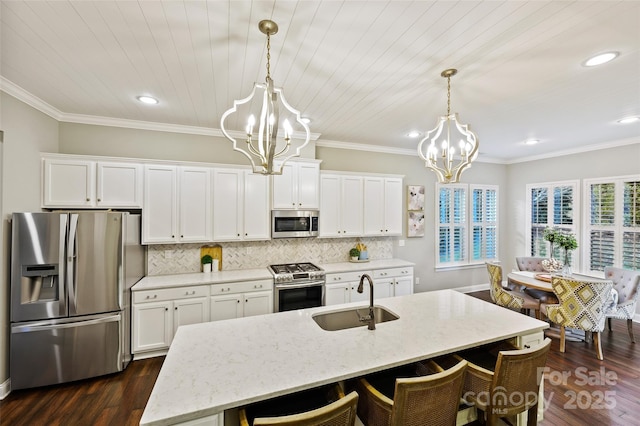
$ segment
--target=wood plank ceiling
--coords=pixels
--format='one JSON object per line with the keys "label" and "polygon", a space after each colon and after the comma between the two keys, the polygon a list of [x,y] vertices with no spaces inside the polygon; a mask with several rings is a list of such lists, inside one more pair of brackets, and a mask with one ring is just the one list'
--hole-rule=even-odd
{"label": "wood plank ceiling", "polygon": [[[405,136],[410,130],[429,131],[446,111],[446,82],[439,73],[448,67],[460,70],[452,80],[451,107],[479,135],[481,159],[506,162],[543,154],[632,141],[640,138],[640,124],[621,126],[615,120],[630,115],[640,115],[640,1],[414,1],[233,1],[3,1],[0,9],[1,39],[0,69],[3,87],[13,84],[69,117],[92,116],[218,129],[221,115],[237,100],[250,94],[254,82],[263,82],[266,74],[266,43],[256,24],[263,19],[273,19],[280,27],[271,40],[271,76],[293,106],[312,119],[311,130],[320,137],[318,144],[353,143],[376,149],[414,150],[419,141]],[[613,50],[621,55],[608,65],[586,69],[582,64],[590,55]],[[160,98],[160,104],[150,108],[134,100],[141,93]],[[543,142],[530,148],[522,142],[531,136]]]}

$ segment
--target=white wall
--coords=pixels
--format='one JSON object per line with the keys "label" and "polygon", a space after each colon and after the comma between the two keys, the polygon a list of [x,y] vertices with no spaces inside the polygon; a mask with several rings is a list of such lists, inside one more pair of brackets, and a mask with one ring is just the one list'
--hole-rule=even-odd
{"label": "white wall", "polygon": [[[488,280],[486,270],[483,266],[435,272],[436,247],[435,206],[435,187],[437,179],[433,172],[425,168],[423,160],[418,157],[416,143],[416,155],[399,155],[337,149],[317,146],[317,158],[322,160],[321,169],[332,170],[397,174],[404,175],[405,191],[403,197],[403,238],[396,238],[394,252],[395,256],[415,263],[414,276],[420,280],[415,287],[417,292],[463,287],[486,284]],[[462,183],[471,183],[496,185],[500,186],[499,214],[502,221],[508,214],[506,207],[506,197],[501,193],[506,192],[507,178],[505,165],[476,162],[462,174]],[[406,185],[425,185],[425,236],[416,238],[406,238]],[[500,233],[501,256],[505,256],[507,242],[505,233]],[[399,246],[399,240],[404,240],[405,246]]]}
{"label": "white wall", "polygon": [[[526,210],[526,185],[532,183],[540,183],[570,180],[579,180],[579,189],[582,193],[582,184],[584,179],[593,178],[632,175],[640,174],[640,135],[636,143],[618,147],[552,158],[509,165],[508,170],[508,209],[510,213],[507,221],[503,229],[511,236],[508,240],[508,253],[512,253],[505,265],[505,269],[510,270],[515,267],[515,256],[524,256],[528,254],[525,242]],[[580,200],[584,206],[584,193]],[[582,212],[578,212],[580,219],[582,219]]]}
{"label": "white wall", "polygon": [[12,212],[21,211],[40,211],[40,152],[58,152],[58,125],[57,121],[0,91],[0,113],[4,135],[2,162],[2,245],[0,249],[1,272],[0,279],[0,387],[6,382],[9,376],[8,342],[9,338],[9,287],[10,217]]}
{"label": "white wall", "polygon": [[[242,154],[233,150],[231,142],[227,138],[210,136],[113,127],[71,123],[60,123],[59,129],[60,153],[139,158],[231,164],[248,164],[248,159]],[[315,142],[310,142],[308,146],[304,148],[302,157],[315,158]]]}

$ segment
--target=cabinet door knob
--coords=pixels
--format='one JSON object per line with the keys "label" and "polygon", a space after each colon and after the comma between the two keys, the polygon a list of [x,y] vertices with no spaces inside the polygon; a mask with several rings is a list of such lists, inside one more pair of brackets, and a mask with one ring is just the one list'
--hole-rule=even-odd
{"label": "cabinet door knob", "polygon": [[86,198],[86,201],[88,202],[91,200],[88,198]]}
{"label": "cabinet door knob", "polygon": [[165,307],[165,311],[168,311],[168,309],[169,308]]}
{"label": "cabinet door knob", "polygon": [[240,233],[238,233],[237,235],[239,238],[240,234]]}
{"label": "cabinet door knob", "polygon": [[174,309],[175,310],[177,311],[178,309],[177,305]]}
{"label": "cabinet door knob", "polygon": [[101,202],[101,198],[98,198],[97,201],[100,202]]}

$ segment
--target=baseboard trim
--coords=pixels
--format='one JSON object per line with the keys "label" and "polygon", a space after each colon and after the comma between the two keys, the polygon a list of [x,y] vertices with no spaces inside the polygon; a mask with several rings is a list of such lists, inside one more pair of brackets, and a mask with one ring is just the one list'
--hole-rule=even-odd
{"label": "baseboard trim", "polygon": [[11,382],[9,377],[4,383],[0,384],[0,400],[2,400],[7,396],[8,396],[11,390]]}
{"label": "baseboard trim", "polygon": [[479,291],[489,290],[489,285],[488,283],[486,284],[482,284],[467,286],[455,288],[453,290],[463,293],[467,293]]}

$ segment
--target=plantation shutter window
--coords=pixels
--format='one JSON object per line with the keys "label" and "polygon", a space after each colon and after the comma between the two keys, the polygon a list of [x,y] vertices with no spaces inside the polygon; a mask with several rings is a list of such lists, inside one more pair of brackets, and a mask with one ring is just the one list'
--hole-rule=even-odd
{"label": "plantation shutter window", "polygon": [[469,264],[481,264],[488,260],[496,260],[498,251],[498,189],[494,186],[483,186],[460,184],[438,184],[437,188],[438,200],[437,204],[438,212],[438,234],[436,267],[455,266]]}
{"label": "plantation shutter window", "polygon": [[614,266],[629,269],[640,270],[640,177],[636,176],[630,178],[617,178],[595,179],[585,181],[585,191],[588,195],[589,199],[587,211],[588,218],[586,228],[588,239],[585,254],[588,258],[588,273],[602,273],[607,266]]}
{"label": "plantation shutter window", "polygon": [[[567,233],[577,234],[577,219],[576,206],[579,206],[577,198],[578,181],[567,181],[566,182],[548,183],[527,185],[527,200],[529,215],[528,220],[529,224],[527,238],[530,256],[551,257],[562,259],[564,255],[560,247],[554,245],[554,254],[549,253],[550,244],[543,237],[544,229],[549,228],[555,228]],[[572,265],[576,265],[576,259],[572,259]],[[573,251],[572,258],[578,255]]]}

